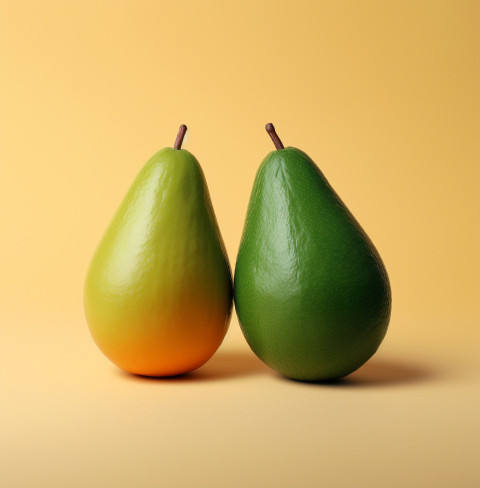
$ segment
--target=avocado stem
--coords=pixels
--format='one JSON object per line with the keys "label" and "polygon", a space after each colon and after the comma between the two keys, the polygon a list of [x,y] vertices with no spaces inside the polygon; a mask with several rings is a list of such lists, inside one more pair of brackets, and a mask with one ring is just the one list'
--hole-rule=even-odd
{"label": "avocado stem", "polygon": [[187,130],[187,126],[183,124],[182,124],[179,129],[174,145],[174,149],[178,149],[177,150],[181,149],[181,148],[186,131]]}
{"label": "avocado stem", "polygon": [[277,150],[284,149],[284,146],[278,136],[272,123],[268,123],[267,125],[266,123],[266,130],[270,136]]}

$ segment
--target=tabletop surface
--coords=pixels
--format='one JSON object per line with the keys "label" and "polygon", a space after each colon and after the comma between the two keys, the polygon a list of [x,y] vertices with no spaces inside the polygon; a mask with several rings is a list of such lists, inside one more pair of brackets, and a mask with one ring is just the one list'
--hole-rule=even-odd
{"label": "tabletop surface", "polygon": [[124,373],[104,358],[92,341],[84,323],[45,325],[21,335],[21,325],[6,330],[2,363],[2,486],[17,487],[174,487],[321,487],[477,487],[480,479],[477,457],[480,447],[477,336],[448,342],[448,328],[439,328],[439,335],[428,343],[403,336],[400,323],[393,327],[377,354],[359,370],[343,380],[331,383],[309,384],[283,379],[264,365],[249,350],[234,319],[224,344],[208,363],[190,375],[168,379],[150,379]]}

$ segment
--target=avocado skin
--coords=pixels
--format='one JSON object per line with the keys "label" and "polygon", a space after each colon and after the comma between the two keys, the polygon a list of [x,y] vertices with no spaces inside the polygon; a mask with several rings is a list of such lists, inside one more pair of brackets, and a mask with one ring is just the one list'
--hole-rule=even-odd
{"label": "avocado skin", "polygon": [[386,333],[391,313],[391,291],[386,269],[374,245],[315,164],[305,153],[295,148],[290,147],[272,152],[264,159],[256,175],[236,264],[234,280],[234,300],[242,331],[253,352],[265,363],[282,375],[292,379],[308,381],[331,380],[346,376],[360,367],[376,352]]}

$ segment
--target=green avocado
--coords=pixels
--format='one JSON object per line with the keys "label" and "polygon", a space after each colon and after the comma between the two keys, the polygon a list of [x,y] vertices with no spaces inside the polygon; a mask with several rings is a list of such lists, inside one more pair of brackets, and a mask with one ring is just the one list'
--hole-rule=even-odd
{"label": "green avocado", "polygon": [[267,129],[278,148],[265,158],[256,175],[236,264],[234,280],[234,300],[242,331],[253,352],[265,363],[285,377],[298,380],[311,381],[330,380],[346,376],[360,367],[376,352],[386,333],[391,313],[391,291],[386,269],[372,242],[313,161],[301,150],[291,147],[284,148],[274,131],[273,125],[268,124]]}

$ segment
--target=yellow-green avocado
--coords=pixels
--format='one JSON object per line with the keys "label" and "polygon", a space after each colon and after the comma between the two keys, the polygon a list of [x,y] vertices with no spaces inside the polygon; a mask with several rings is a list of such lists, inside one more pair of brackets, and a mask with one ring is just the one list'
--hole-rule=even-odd
{"label": "yellow-green avocado", "polygon": [[197,368],[206,362],[221,344],[229,325],[233,294],[230,266],[214,213],[204,175],[198,162],[192,154],[180,148],[186,127],[182,126],[175,147],[161,149],[144,165],[125,197],[104,235],[94,255],[87,274],[84,291],[85,312],[90,331],[97,345],[112,362],[128,372],[151,376],[169,376],[181,374]]}

